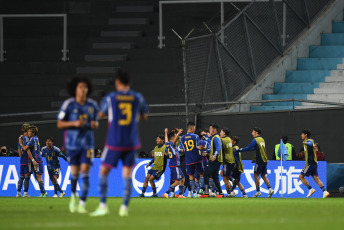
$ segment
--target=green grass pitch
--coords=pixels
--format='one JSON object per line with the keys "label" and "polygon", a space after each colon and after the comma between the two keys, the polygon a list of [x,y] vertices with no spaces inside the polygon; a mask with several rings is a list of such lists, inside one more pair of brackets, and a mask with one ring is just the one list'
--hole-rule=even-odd
{"label": "green grass pitch", "polygon": [[[288,229],[320,229],[325,230],[344,229],[344,198],[312,199],[283,199],[251,198],[247,199],[241,198],[223,198],[185,199],[171,198],[167,199],[159,198],[132,198],[128,217],[118,217],[118,211],[122,198],[109,198],[108,203],[110,211],[110,215],[103,217],[90,217],[85,214],[70,214],[68,208],[69,198],[14,198],[6,197],[0,199],[0,229],[46,229],[124,229],[134,229],[138,230],[147,229],[154,230],[177,229],[205,229],[209,230],[234,229],[271,229],[275,230]],[[92,212],[98,206],[99,198],[89,198],[87,202],[87,209]]]}

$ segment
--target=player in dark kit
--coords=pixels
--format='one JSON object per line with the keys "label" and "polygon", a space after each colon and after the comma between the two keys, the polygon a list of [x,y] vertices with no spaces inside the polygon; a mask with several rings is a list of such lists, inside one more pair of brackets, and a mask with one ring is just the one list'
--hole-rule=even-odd
{"label": "player in dark kit", "polygon": [[171,173],[171,178],[174,182],[169,188],[163,195],[164,198],[169,198],[168,195],[171,192],[175,189],[175,187],[179,185],[179,194],[178,198],[187,198],[183,196],[184,190],[184,184],[185,178],[180,168],[180,158],[178,150],[176,145],[177,135],[175,132],[169,132],[168,134],[168,130],[166,127],[165,132],[165,143],[166,149],[165,154],[169,157],[170,161],[169,162],[169,166]]}
{"label": "player in dark kit", "polygon": [[47,138],[46,139],[46,146],[41,149],[42,153],[42,156],[47,158],[46,159],[47,167],[50,179],[54,186],[54,192],[55,192],[53,197],[58,198],[57,194],[58,190],[60,193],[60,197],[63,197],[65,194],[60,187],[57,180],[58,180],[60,172],[60,166],[59,157],[62,157],[67,162],[67,158],[62,152],[59,148],[53,145],[54,141],[54,137],[49,137]]}
{"label": "player in dark kit", "polygon": [[159,134],[156,139],[157,147],[156,145],[153,152],[154,156],[154,157],[151,162],[146,165],[147,169],[150,165],[154,164],[153,166],[148,172],[143,185],[142,192],[139,196],[139,197],[143,197],[148,185],[148,180],[152,188],[153,192],[152,198],[153,197],[158,197],[156,190],[156,186],[155,185],[154,180],[159,180],[161,176],[164,172],[166,167],[167,162],[167,158],[165,154],[166,147],[164,144],[164,135],[160,134]]}
{"label": "player in dark kit", "polygon": [[90,215],[93,216],[102,216],[109,213],[106,203],[107,185],[107,179],[111,168],[116,167],[120,159],[123,163],[123,169],[122,174],[125,181],[124,190],[124,199],[119,211],[119,216],[128,216],[128,208],[132,186],[132,169],[135,164],[135,158],[137,150],[141,147],[139,136],[138,125],[139,121],[148,119],[147,113],[148,111],[144,98],[141,94],[130,89],[130,77],[128,73],[119,71],[115,77],[115,84],[117,92],[113,92],[104,97],[102,104],[101,104],[99,116],[101,118],[107,114],[108,116],[108,131],[105,145],[102,157],[102,165],[100,171],[100,204],[97,210]]}
{"label": "player in dark kit", "polygon": [[[24,193],[23,197],[31,197],[28,195],[29,183],[30,177],[33,171],[33,168],[31,163],[31,159],[34,160],[34,159],[29,149],[26,151],[21,148],[20,143],[18,143],[18,151],[20,158],[20,177],[18,181],[17,189],[17,193],[16,197],[22,197],[21,192],[22,187],[24,181]],[[20,138],[24,141],[23,142],[24,147],[29,141],[28,132],[27,132],[30,125],[28,124],[23,124],[22,126],[22,130],[23,134]]]}
{"label": "player in dark kit", "polygon": [[[68,160],[71,167],[71,187],[72,193],[69,206],[70,212],[87,213],[86,207],[86,201],[89,188],[89,173],[92,163],[94,155],[94,131],[92,131],[98,127],[98,107],[97,102],[87,97],[92,93],[92,85],[89,79],[76,77],[68,83],[68,91],[72,98],[65,100],[61,107],[57,117],[57,127],[60,129],[64,129],[64,145],[67,150]],[[80,175],[83,180],[81,188],[81,193],[79,205],[77,203],[77,192],[76,194],[77,183]]]}
{"label": "player in dark kit", "polygon": [[211,150],[209,156],[209,162],[207,168],[206,166],[205,175],[205,188],[204,195],[201,196],[204,197],[209,197],[209,180],[210,176],[212,178],[219,193],[216,197],[220,198],[224,197],[219,180],[219,171],[222,161],[222,142],[221,138],[218,133],[218,128],[219,128],[217,124],[213,123],[214,124],[210,124],[209,131],[212,136],[211,137]]}
{"label": "player in dark kit", "polygon": [[196,191],[195,179],[194,174],[195,176],[195,172],[199,175],[199,179],[200,187],[204,187],[204,169],[202,156],[199,151],[202,147],[202,149],[204,148],[199,145],[200,140],[199,136],[195,134],[196,129],[196,125],[192,122],[187,123],[187,134],[184,135],[181,139],[179,148],[181,152],[185,153],[186,165],[186,172],[189,176],[191,189],[193,193],[193,197],[197,198],[198,197],[197,193],[200,191]]}
{"label": "player in dark kit", "polygon": [[264,139],[260,136],[261,132],[261,129],[257,127],[254,127],[251,133],[254,139],[253,140],[248,146],[244,148],[241,148],[237,151],[241,152],[250,151],[255,151],[256,152],[253,158],[252,163],[256,163],[254,169],[254,176],[256,187],[256,192],[254,196],[253,197],[255,198],[259,196],[261,196],[260,187],[259,176],[260,174],[265,183],[269,191],[268,198],[269,196],[270,199],[274,192],[275,191],[271,189],[270,183],[266,175],[267,175],[267,164],[268,160],[266,152],[265,143]]}
{"label": "player in dark kit", "polygon": [[24,146],[23,141],[20,137],[19,141],[21,148],[25,151],[31,150],[30,151],[31,153],[33,158],[32,162],[34,170],[35,177],[38,182],[40,189],[41,193],[39,197],[45,197],[47,196],[47,192],[45,190],[42,176],[43,174],[44,167],[43,166],[43,160],[41,155],[40,146],[39,140],[37,136],[38,132],[38,128],[35,126],[30,126],[28,129],[28,137],[31,139]]}
{"label": "player in dark kit", "polygon": [[327,198],[330,194],[331,193],[327,192],[322,182],[319,178],[318,175],[317,166],[317,159],[316,152],[314,146],[314,140],[310,139],[311,133],[312,132],[308,129],[304,129],[301,133],[301,137],[303,141],[304,150],[305,156],[305,162],[306,164],[301,173],[299,176],[299,178],[302,182],[309,190],[307,197],[310,197],[314,192],[315,194],[315,189],[312,188],[309,183],[305,177],[312,176],[314,180],[322,190],[323,192],[323,198]]}

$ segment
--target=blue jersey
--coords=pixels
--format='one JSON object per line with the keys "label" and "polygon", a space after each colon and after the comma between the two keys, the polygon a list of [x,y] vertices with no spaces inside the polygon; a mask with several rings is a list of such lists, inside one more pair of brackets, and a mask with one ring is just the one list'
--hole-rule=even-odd
{"label": "blue jersey", "polygon": [[[21,151],[20,163],[21,165],[25,165],[29,164],[30,161],[27,151],[23,150],[18,142],[18,149],[22,150]],[[22,136],[21,138],[23,141],[23,145],[26,146],[29,141],[29,137],[25,136]]]}
{"label": "blue jersey", "polygon": [[204,136],[204,138],[207,143],[207,147],[206,152],[209,154],[211,151],[211,138],[207,137],[209,136]]}
{"label": "blue jersey", "polygon": [[94,149],[94,132],[90,125],[92,121],[98,121],[98,111],[99,109],[96,101],[88,98],[84,105],[80,105],[80,104],[76,102],[75,98],[70,98],[65,100],[60,109],[58,116],[58,120],[68,121],[72,121],[83,120],[87,123],[82,127],[76,128],[69,128],[64,131],[64,143],[65,147],[69,150],[83,150]]}
{"label": "blue jersey", "polygon": [[200,154],[199,153],[199,149],[196,147],[200,145],[199,144],[200,140],[198,135],[191,133],[186,133],[181,139],[179,148],[184,150],[185,158],[186,165],[194,164],[197,163],[202,162],[202,158]]}
{"label": "blue jersey", "polygon": [[49,171],[54,170],[61,167],[60,166],[59,157],[62,157],[66,162],[67,160],[67,158],[58,147],[54,146],[50,149],[46,146],[44,146],[41,150],[43,158],[44,157],[46,157],[47,167]]}
{"label": "blue jersey", "polygon": [[179,152],[176,147],[173,143],[174,142],[166,142],[165,144],[166,148],[165,152],[167,153],[169,158],[170,158],[169,165],[169,167],[179,167],[180,165],[180,159]]}
{"label": "blue jersey", "polygon": [[113,92],[104,97],[103,101],[100,107],[101,112],[104,114],[108,114],[108,131],[106,141],[106,146],[109,150],[116,151],[132,151],[141,148],[138,128],[139,116],[148,113],[147,107],[143,96],[139,93],[129,90],[127,91],[123,91]]}
{"label": "blue jersey", "polygon": [[43,161],[40,150],[40,145],[39,140],[37,136],[33,136],[35,137],[30,138],[29,142],[27,144],[30,148],[31,153],[36,162],[41,162]]}

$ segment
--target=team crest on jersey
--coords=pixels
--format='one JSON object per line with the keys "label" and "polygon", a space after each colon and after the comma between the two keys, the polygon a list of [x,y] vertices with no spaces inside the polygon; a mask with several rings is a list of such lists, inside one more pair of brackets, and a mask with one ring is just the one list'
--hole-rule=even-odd
{"label": "team crest on jersey", "polygon": [[93,114],[94,112],[94,108],[92,107],[88,107],[88,112],[89,114]]}
{"label": "team crest on jersey", "polygon": [[78,109],[76,107],[73,111],[73,113],[78,113]]}

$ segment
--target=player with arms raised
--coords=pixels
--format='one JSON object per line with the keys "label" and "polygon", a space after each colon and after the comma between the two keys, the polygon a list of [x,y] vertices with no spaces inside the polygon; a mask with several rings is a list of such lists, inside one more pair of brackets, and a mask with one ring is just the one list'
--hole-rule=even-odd
{"label": "player with arms raised", "polygon": [[63,197],[65,194],[60,187],[57,180],[58,180],[60,172],[60,166],[59,157],[62,157],[67,162],[67,158],[62,152],[59,148],[53,145],[54,141],[54,138],[50,136],[46,138],[46,146],[45,146],[41,149],[43,158],[44,157],[46,157],[46,161],[49,175],[50,179],[54,186],[54,192],[55,192],[53,197],[58,198],[57,194],[58,190],[60,193],[60,197]]}
{"label": "player with arms raised", "polygon": [[120,159],[123,163],[123,177],[125,181],[124,190],[124,199],[119,211],[119,216],[128,216],[128,208],[132,186],[132,169],[135,164],[135,158],[137,150],[141,148],[140,138],[139,140],[138,122],[141,120],[146,120],[148,117],[147,113],[148,111],[144,98],[141,94],[130,89],[130,85],[131,83],[129,74],[126,72],[118,71],[115,77],[115,85],[117,92],[113,92],[105,96],[100,107],[99,117],[101,118],[108,114],[108,130],[105,147],[102,156],[102,163],[100,171],[100,204],[97,210],[90,215],[93,216],[102,216],[109,213],[106,203],[107,185],[107,181],[108,175],[112,167],[116,167]]}
{"label": "player with arms raised", "polygon": [[316,152],[314,146],[314,140],[310,139],[311,133],[312,132],[308,129],[304,129],[301,133],[301,137],[303,141],[304,150],[305,156],[305,162],[306,164],[301,173],[299,176],[299,178],[302,182],[309,190],[307,197],[310,197],[314,192],[315,194],[315,189],[313,189],[305,177],[306,176],[307,178],[310,174],[312,176],[314,180],[322,190],[323,192],[323,198],[327,198],[330,194],[331,193],[327,192],[321,180],[319,179],[318,174],[317,167],[318,169]]}
{"label": "player with arms raised", "polygon": [[180,158],[178,150],[175,144],[178,136],[175,132],[169,132],[168,134],[168,130],[166,127],[165,132],[165,143],[166,149],[165,153],[170,159],[169,163],[169,167],[171,172],[171,177],[172,181],[175,181],[173,183],[166,192],[163,196],[164,198],[168,198],[168,194],[173,191],[174,191],[175,187],[179,185],[179,194],[178,198],[187,198],[183,196],[184,190],[184,186],[185,178],[181,170],[180,165]]}
{"label": "player with arms raised", "polygon": [[[68,83],[68,91],[72,98],[65,100],[60,109],[58,116],[57,127],[60,129],[64,129],[64,144],[67,150],[68,158],[71,169],[71,188],[72,192],[69,206],[70,212],[87,213],[86,207],[86,201],[89,188],[89,173],[92,163],[94,155],[94,129],[98,127],[98,106],[96,102],[88,97],[92,92],[93,87],[89,79],[76,77]],[[76,190],[79,177],[80,174],[83,180],[81,188],[81,194],[79,204],[77,206],[77,195]]]}

